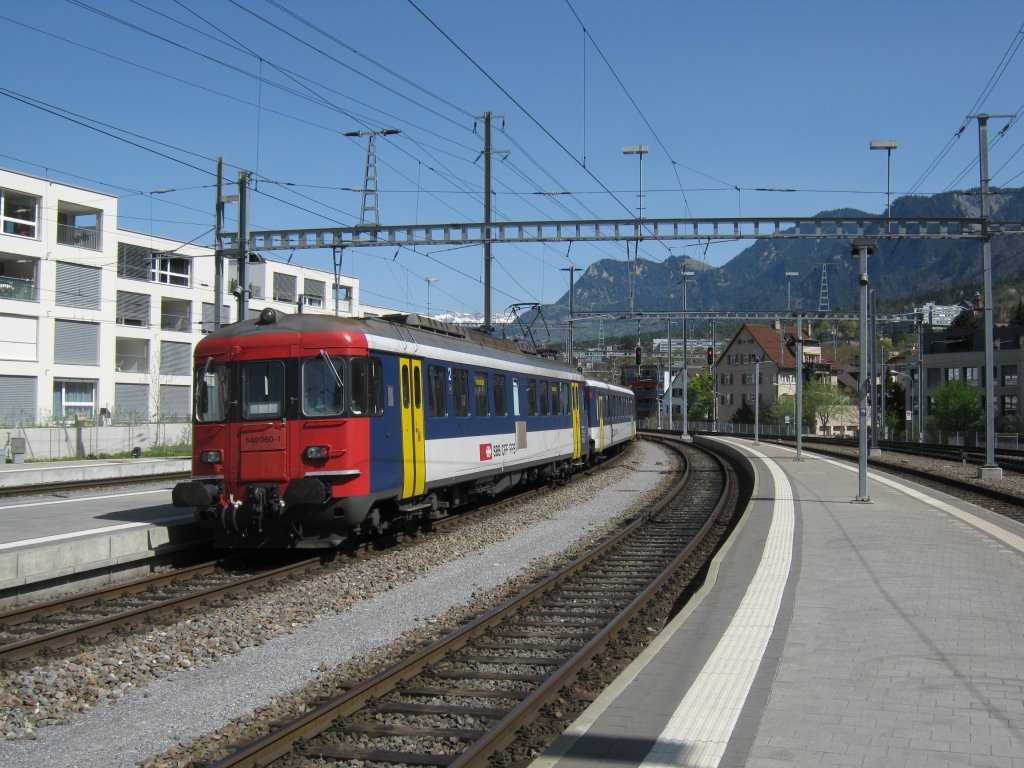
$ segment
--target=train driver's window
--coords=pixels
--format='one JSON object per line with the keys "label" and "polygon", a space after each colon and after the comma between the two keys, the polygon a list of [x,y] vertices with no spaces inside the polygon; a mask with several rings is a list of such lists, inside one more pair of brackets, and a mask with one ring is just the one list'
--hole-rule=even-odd
{"label": "train driver's window", "polygon": [[349,361],[350,398],[349,409],[352,415],[378,415],[383,413],[383,399],[382,378],[380,374],[380,359],[370,357],[352,357]]}
{"label": "train driver's window", "polygon": [[319,357],[307,360],[303,363],[302,372],[303,398],[302,408],[305,415],[314,417],[323,416],[336,416],[341,414],[345,408],[344,363],[343,358],[333,358],[324,353]]}
{"label": "train driver's window", "polygon": [[243,418],[255,420],[273,418],[280,418],[283,414],[284,390],[284,367],[281,361],[259,361],[245,364],[242,377],[243,387]]}

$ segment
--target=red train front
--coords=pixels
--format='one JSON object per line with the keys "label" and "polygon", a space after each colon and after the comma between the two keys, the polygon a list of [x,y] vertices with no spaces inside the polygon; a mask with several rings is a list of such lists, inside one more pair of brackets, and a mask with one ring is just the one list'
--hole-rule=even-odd
{"label": "red train front", "polygon": [[174,487],[174,505],[195,508],[198,522],[216,533],[217,546],[278,546],[335,547],[343,540],[337,531],[358,526],[366,514],[369,495],[369,414],[382,410],[379,361],[368,356],[366,340],[356,324],[330,318],[290,316],[287,325],[279,324],[277,314],[268,308],[258,318],[218,330],[196,345],[192,480]]}

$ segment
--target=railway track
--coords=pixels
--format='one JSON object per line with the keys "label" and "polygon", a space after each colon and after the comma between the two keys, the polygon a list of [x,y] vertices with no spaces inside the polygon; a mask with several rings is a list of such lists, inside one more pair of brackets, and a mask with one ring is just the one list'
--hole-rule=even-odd
{"label": "railway track", "polygon": [[191,476],[191,472],[170,472],[158,474],[141,476],[113,477],[101,477],[63,481],[54,481],[45,483],[20,485],[0,488],[0,498],[8,498],[24,496],[52,495],[60,493],[118,486],[125,487],[154,484],[167,483],[179,480],[187,479]]}
{"label": "railway track", "polygon": [[291,563],[272,569],[261,568],[257,573],[232,571],[226,568],[226,560],[210,561],[121,584],[12,609],[0,614],[0,662],[9,665],[52,653],[75,644],[129,628],[151,623],[163,617],[185,611],[203,603],[216,600],[276,581],[297,576],[321,565],[319,557]]}
{"label": "railway track", "polygon": [[[322,557],[308,558],[271,568],[250,566],[234,567],[232,563],[252,561],[252,557],[236,556],[196,564],[89,591],[29,604],[0,613],[0,663],[9,666],[53,653],[112,633],[151,624],[166,617],[180,614],[203,604],[289,578],[300,576],[325,564]],[[468,521],[479,515],[499,513],[502,508],[515,508],[547,491],[547,486],[516,493],[459,514],[433,521],[429,527],[438,530]],[[587,472],[616,466],[622,455],[612,458]],[[368,542],[369,546],[380,546],[382,542]]]}
{"label": "railway track", "polygon": [[[631,625],[687,563],[685,580],[691,579],[698,569],[691,556],[699,550],[708,557],[708,532],[726,530],[721,518],[732,519],[734,482],[722,461],[693,447],[685,447],[689,468],[667,497],[599,547],[501,605],[386,670],[360,682],[336,681],[337,694],[318,702],[299,719],[269,725],[270,733],[241,746],[215,764],[219,768],[262,765],[282,758],[285,765],[330,764],[416,765],[455,766],[484,765],[504,751],[517,752],[517,740],[534,732],[532,724],[551,716],[551,707],[587,677],[601,677],[595,670],[606,664],[599,657],[622,639]],[[644,641],[650,638],[649,620],[639,621]]]}

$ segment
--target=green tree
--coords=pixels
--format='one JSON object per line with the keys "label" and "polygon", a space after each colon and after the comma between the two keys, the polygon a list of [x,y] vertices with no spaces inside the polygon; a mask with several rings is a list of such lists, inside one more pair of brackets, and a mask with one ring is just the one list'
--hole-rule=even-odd
{"label": "green tree", "polygon": [[753,407],[748,403],[744,402],[736,411],[730,420],[733,424],[753,424],[755,420],[755,415]]}
{"label": "green tree", "polygon": [[709,372],[706,370],[688,379],[687,395],[688,419],[696,421],[711,421],[714,417],[714,402],[713,381]]}
{"label": "green tree", "polygon": [[807,383],[803,388],[804,396],[804,414],[809,416],[824,429],[846,409],[853,405],[853,398],[838,387],[826,384],[818,380],[814,380]]}
{"label": "green tree", "polygon": [[937,429],[951,431],[963,431],[978,427],[982,420],[981,400],[977,392],[963,381],[954,380],[948,382],[938,389],[934,395],[932,411],[929,420]]}
{"label": "green tree", "polygon": [[1014,324],[1019,325],[1024,325],[1024,297],[1018,303],[1015,313],[1014,318]]}
{"label": "green tree", "polygon": [[964,309],[954,319],[950,325],[950,330],[971,330],[981,328],[981,313],[971,309]]}

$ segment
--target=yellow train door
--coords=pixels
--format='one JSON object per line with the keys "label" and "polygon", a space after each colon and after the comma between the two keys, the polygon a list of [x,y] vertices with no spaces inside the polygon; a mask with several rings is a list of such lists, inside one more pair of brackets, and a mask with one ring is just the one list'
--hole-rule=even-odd
{"label": "yellow train door", "polygon": [[573,459],[577,461],[581,459],[581,427],[579,403],[579,382],[571,382],[571,405],[573,436]]}
{"label": "yellow train door", "polygon": [[422,378],[422,366],[421,361],[409,358],[400,358],[400,369],[402,422],[403,498],[418,496],[424,492],[425,480],[425,457]]}

